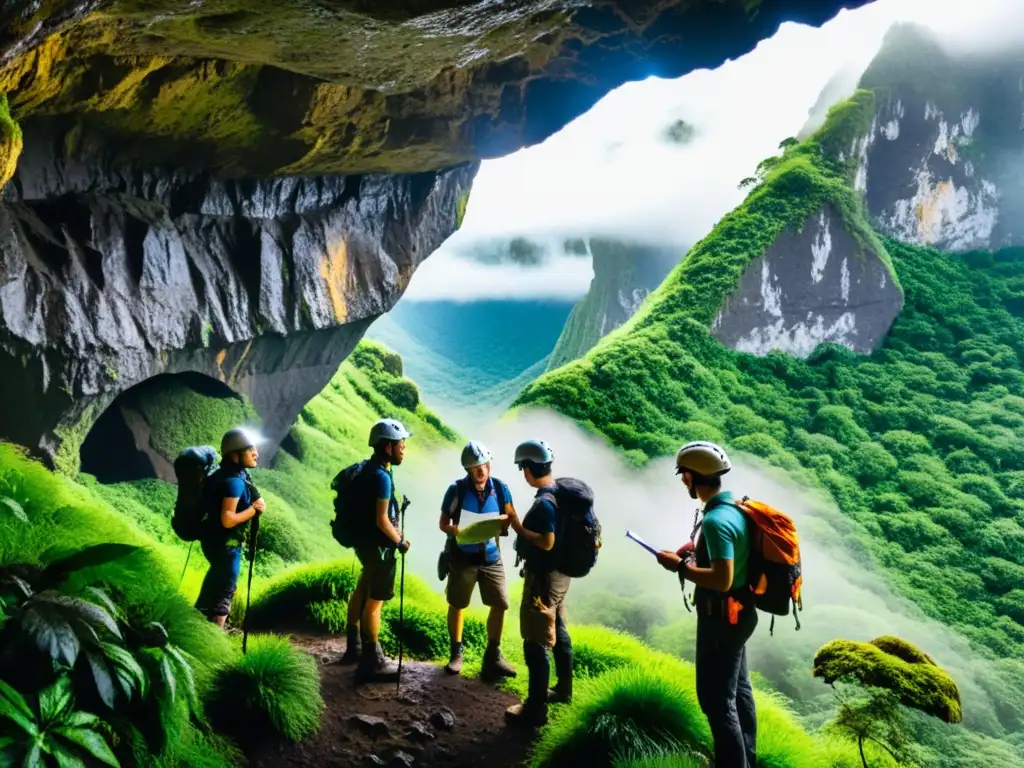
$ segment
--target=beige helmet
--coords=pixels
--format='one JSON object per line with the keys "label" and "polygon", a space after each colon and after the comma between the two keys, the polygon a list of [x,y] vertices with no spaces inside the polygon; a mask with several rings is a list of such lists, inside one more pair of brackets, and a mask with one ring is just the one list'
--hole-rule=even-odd
{"label": "beige helmet", "polygon": [[685,470],[707,477],[720,476],[730,471],[731,467],[730,461],[723,449],[715,443],[703,441],[696,441],[684,445],[678,452],[676,458],[676,475],[680,474]]}

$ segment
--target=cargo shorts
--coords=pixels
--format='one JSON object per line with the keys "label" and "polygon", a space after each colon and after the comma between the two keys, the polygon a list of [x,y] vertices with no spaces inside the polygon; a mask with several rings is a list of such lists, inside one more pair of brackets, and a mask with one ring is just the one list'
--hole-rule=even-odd
{"label": "cargo shorts", "polygon": [[446,593],[449,606],[459,609],[468,608],[475,586],[479,584],[481,600],[486,607],[497,607],[507,611],[509,606],[504,566],[500,557],[496,563],[479,565],[452,562],[447,580]]}
{"label": "cargo shorts", "polygon": [[392,547],[384,547],[368,546],[356,548],[356,555],[362,567],[360,578],[365,587],[367,597],[372,600],[387,601],[394,597],[394,584],[396,576],[397,564],[396,550]]}
{"label": "cargo shorts", "polygon": [[567,623],[567,616],[565,600],[572,579],[556,570],[546,573],[535,573],[527,569],[524,575],[524,583],[523,596],[520,609],[520,626],[522,638],[526,641],[535,642],[549,649],[555,647],[556,637],[556,622],[560,617],[563,625]]}

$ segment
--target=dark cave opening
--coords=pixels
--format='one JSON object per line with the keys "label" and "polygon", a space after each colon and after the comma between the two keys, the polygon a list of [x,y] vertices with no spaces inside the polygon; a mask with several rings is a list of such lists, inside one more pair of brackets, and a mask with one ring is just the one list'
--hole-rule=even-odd
{"label": "dark cave opening", "polygon": [[218,445],[224,428],[234,415],[244,412],[245,400],[225,384],[201,373],[186,372],[175,374],[160,374],[145,380],[118,395],[91,428],[80,448],[81,472],[95,476],[98,481],[105,484],[153,478],[174,482],[173,461],[178,452],[189,445]]}

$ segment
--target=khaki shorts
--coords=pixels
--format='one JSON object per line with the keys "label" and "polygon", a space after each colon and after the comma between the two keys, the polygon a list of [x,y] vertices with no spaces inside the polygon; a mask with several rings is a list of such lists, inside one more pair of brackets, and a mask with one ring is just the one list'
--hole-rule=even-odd
{"label": "khaki shorts", "polygon": [[479,583],[481,600],[486,607],[509,608],[504,567],[500,558],[496,564],[478,565],[453,563],[447,579],[446,596],[450,606],[464,610],[470,603],[475,586]]}
{"label": "khaki shorts", "polygon": [[356,549],[356,554],[362,566],[360,581],[365,585],[368,599],[383,601],[391,600],[394,596],[394,585],[397,565],[396,550],[392,548],[383,548],[383,558],[380,547],[362,547]]}
{"label": "khaki shorts", "polygon": [[571,578],[555,571],[544,574],[535,574],[526,570],[520,613],[520,621],[521,635],[524,640],[538,643],[549,649],[554,647],[556,639],[556,617],[561,616],[563,623],[567,622],[565,601]]}

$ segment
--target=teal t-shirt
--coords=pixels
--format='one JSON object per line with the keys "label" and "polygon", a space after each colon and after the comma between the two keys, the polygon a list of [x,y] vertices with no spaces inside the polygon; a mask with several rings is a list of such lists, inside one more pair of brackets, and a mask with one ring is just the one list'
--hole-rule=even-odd
{"label": "teal t-shirt", "polygon": [[749,522],[745,515],[732,505],[734,496],[728,491],[722,491],[707,502],[702,523],[702,531],[708,555],[711,560],[720,559],[732,559],[734,563],[733,587],[747,583],[747,562],[750,549],[750,537]]}

